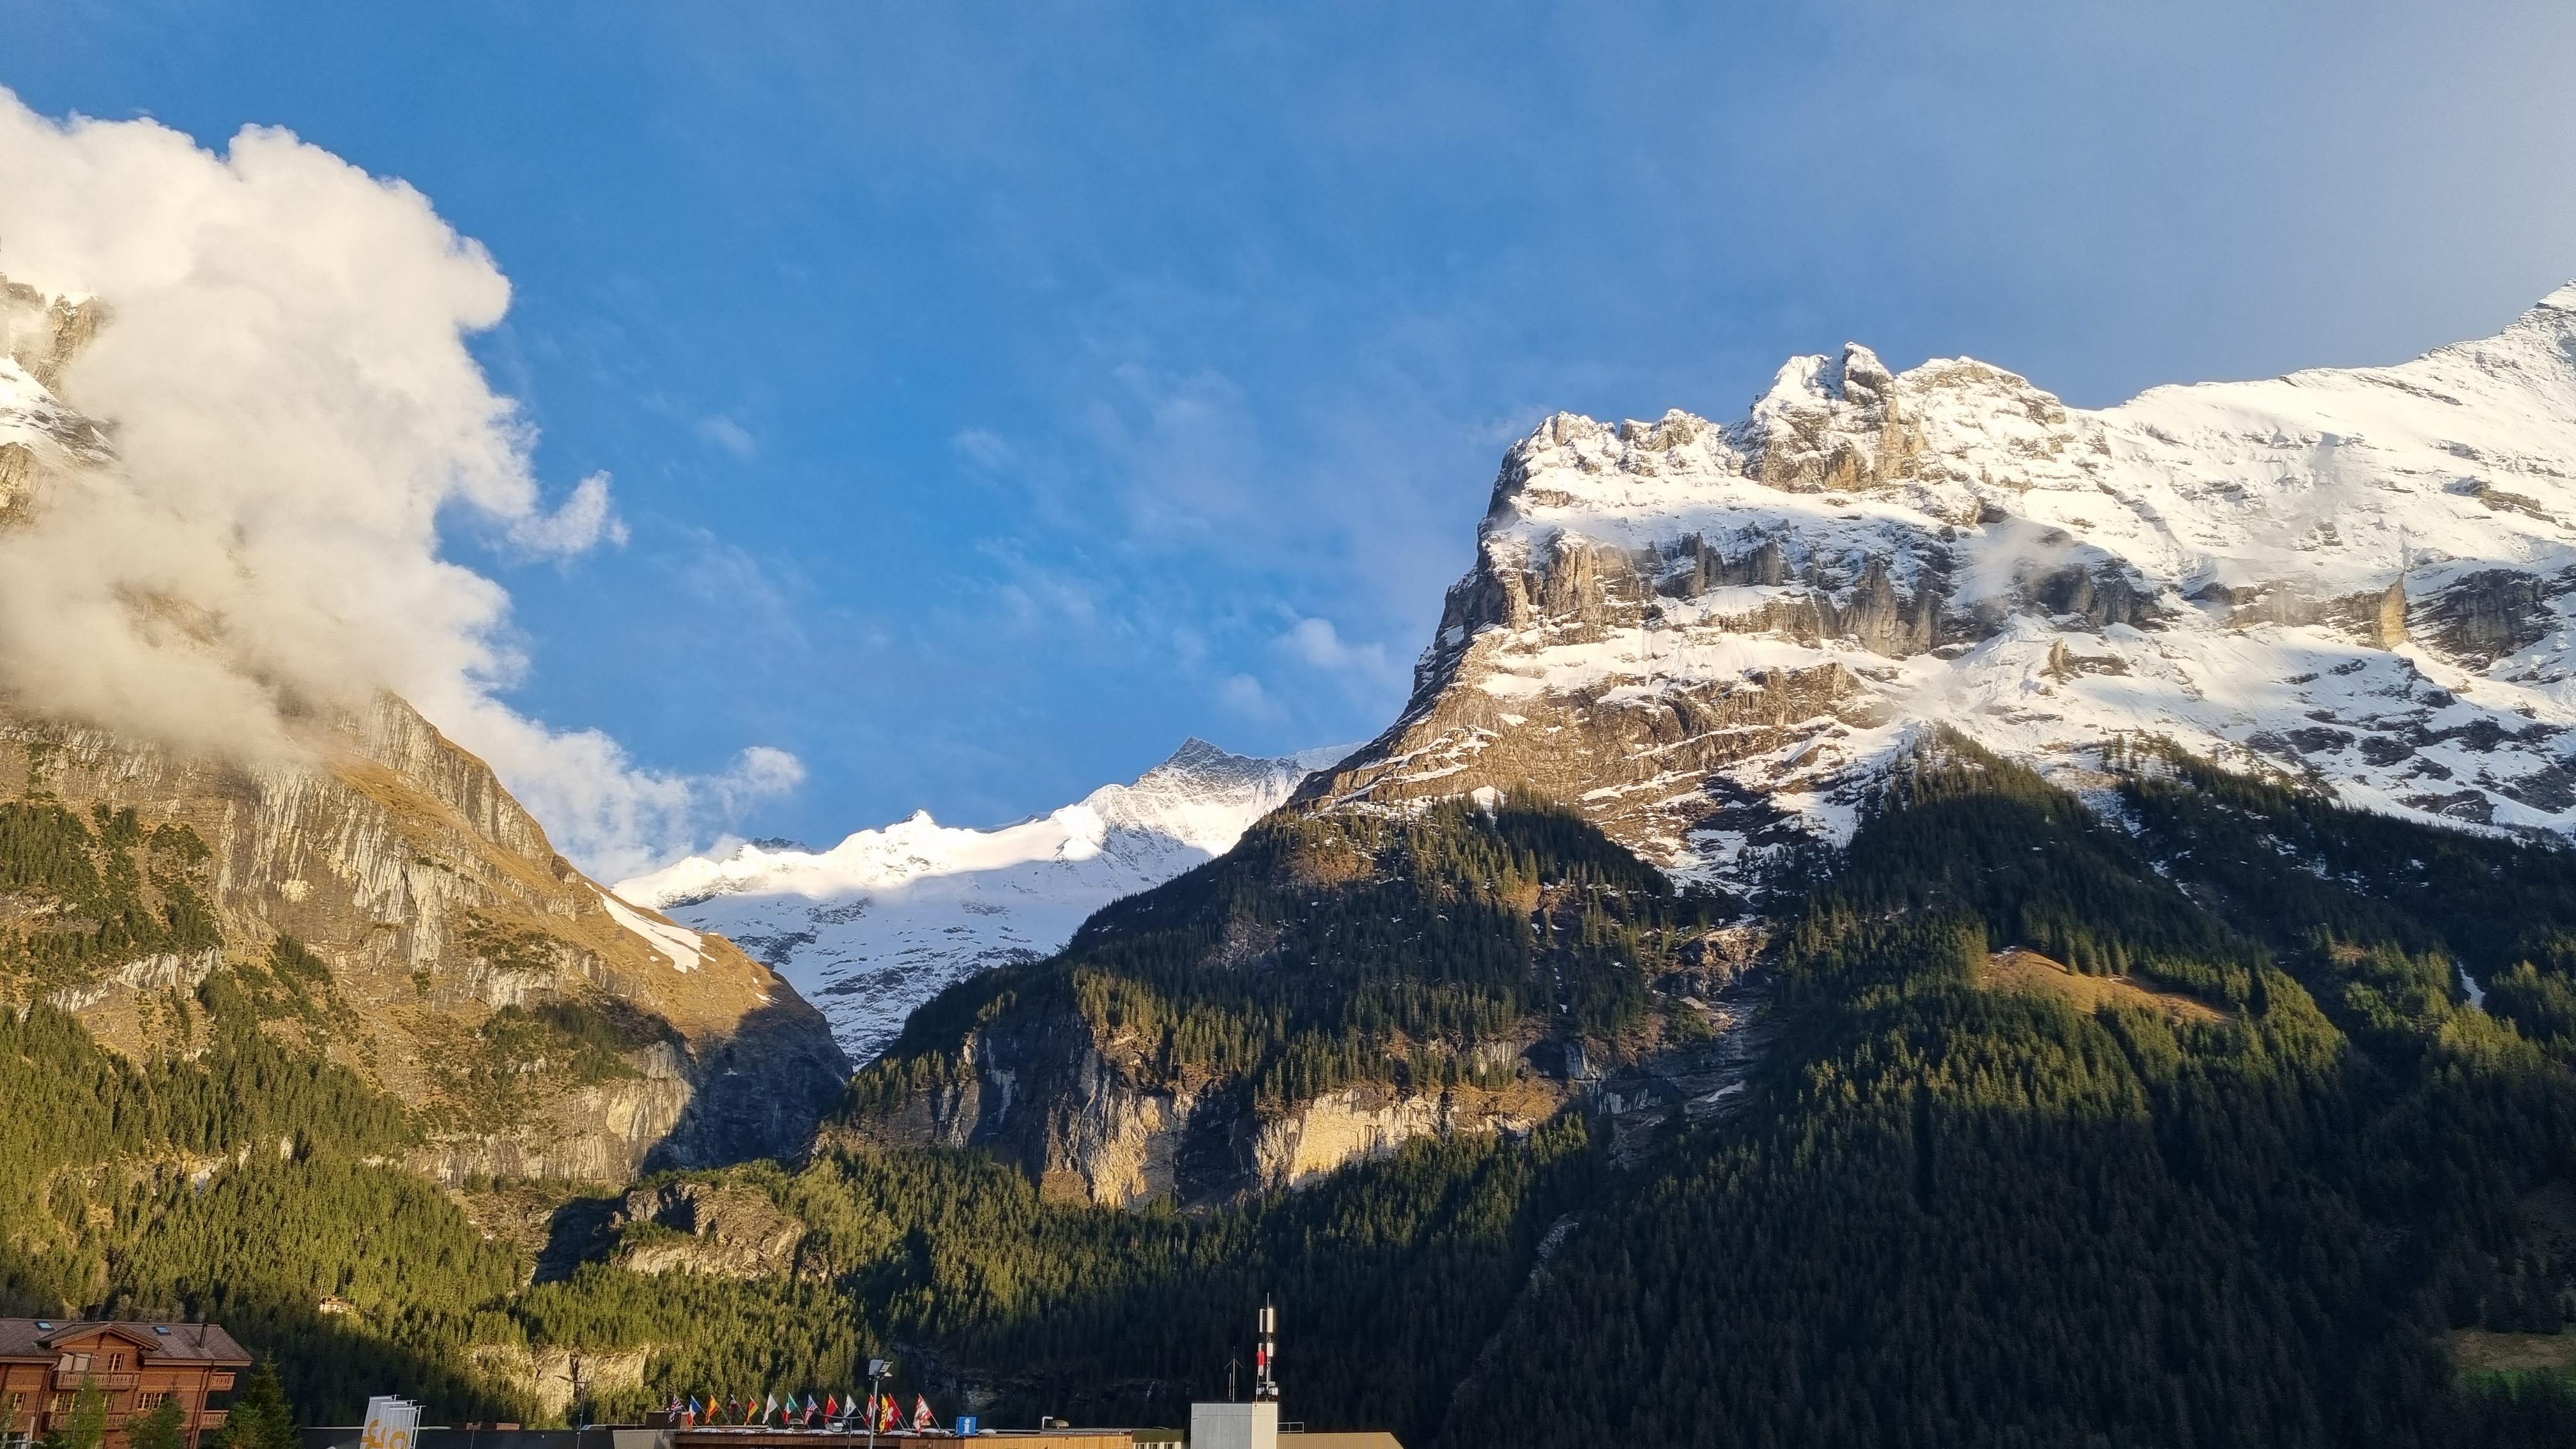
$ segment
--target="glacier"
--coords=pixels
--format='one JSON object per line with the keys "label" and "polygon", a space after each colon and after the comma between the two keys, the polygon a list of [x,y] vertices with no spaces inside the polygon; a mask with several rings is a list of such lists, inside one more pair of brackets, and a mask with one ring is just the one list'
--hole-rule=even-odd
{"label": "glacier", "polygon": [[1227,851],[1250,825],[1286,801],[1306,775],[1349,754],[1349,745],[1270,759],[1235,755],[1196,738],[1131,783],[1107,785],[1049,814],[992,830],[940,825],[925,811],[880,829],[860,830],[823,852],[783,842],[749,842],[720,857],[694,856],[615,886],[616,895],[698,929],[722,934],[777,971],[825,1014],[846,1054],[861,1065],[881,1054],[913,1010],[948,985],[982,969],[1051,954],[1101,905],[1161,883]]}

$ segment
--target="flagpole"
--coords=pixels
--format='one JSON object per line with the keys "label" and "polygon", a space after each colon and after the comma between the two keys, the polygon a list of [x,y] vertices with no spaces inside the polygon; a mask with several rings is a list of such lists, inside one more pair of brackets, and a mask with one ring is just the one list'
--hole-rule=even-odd
{"label": "flagpole", "polygon": [[871,1359],[869,1365],[871,1388],[870,1400],[867,1408],[869,1416],[868,1449],[876,1449],[879,1388],[890,1367],[889,1363],[882,1359]]}

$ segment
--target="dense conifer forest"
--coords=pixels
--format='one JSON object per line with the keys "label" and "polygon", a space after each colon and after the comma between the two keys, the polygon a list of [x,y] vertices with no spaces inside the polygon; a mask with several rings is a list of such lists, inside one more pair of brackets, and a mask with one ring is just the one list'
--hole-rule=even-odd
{"label": "dense conifer forest", "polygon": [[[190,1049],[131,1063],[43,1004],[0,1015],[0,1308],[216,1317],[277,1362],[304,1419],[345,1421],[367,1393],[401,1388],[450,1417],[537,1417],[532,1385],[509,1366],[550,1347],[635,1365],[586,1407],[623,1415],[677,1395],[849,1389],[864,1358],[886,1352],[946,1412],[976,1382],[988,1421],[1179,1422],[1188,1397],[1220,1392],[1261,1293],[1282,1304],[1290,1417],[1321,1427],[1389,1426],[1413,1446],[1630,1440],[1642,1445],[2487,1445],[2576,1439],[2576,1396],[2557,1372],[2483,1370],[2479,1345],[2562,1343],[2576,1284],[2576,855],[2370,816],[2141,744],[2108,755],[2102,810],[1958,740],[1929,740],[1842,851],[1783,860],[1768,898],[1770,1045],[1734,1111],[1622,1155],[1580,1109],[1526,1137],[1426,1141],[1303,1190],[1203,1212],[1124,1212],[1045,1201],[1021,1174],[965,1152],[843,1150],[690,1178],[759,1195],[804,1226],[789,1269],[758,1277],[632,1270],[624,1254],[667,1228],[609,1221],[614,1194],[570,1202],[549,1245],[496,1230],[508,1183],[445,1192],[401,1168],[417,1124],[305,1045],[298,1014],[330,1005],[294,942],[262,943],[168,1005]],[[1446,806],[1414,821],[1274,819],[1235,855],[1101,914],[1060,958],[974,982],[924,1012],[861,1096],[935,1074],[972,1024],[1046,995],[1156,1040],[1154,1067],[1290,1096],[1359,1073],[1430,1085],[1467,1046],[1535,1017],[1570,1035],[1643,1030],[1659,971],[1741,903],[1677,892],[1569,813],[1519,799],[1494,812]],[[0,821],[0,883],[93,892],[133,932],[186,932],[184,846],[30,808]],[[1210,952],[1251,930],[1303,973],[1213,970]],[[2016,948],[2073,968],[2013,977],[1996,964]],[[123,850],[139,883],[119,898],[101,853]],[[20,980],[58,968],[22,950]]]}

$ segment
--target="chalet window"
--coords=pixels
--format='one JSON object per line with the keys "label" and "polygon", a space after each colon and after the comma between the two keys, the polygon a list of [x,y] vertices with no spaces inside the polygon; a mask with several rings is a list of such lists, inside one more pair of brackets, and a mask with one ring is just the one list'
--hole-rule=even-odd
{"label": "chalet window", "polygon": [[136,1405],[138,1410],[147,1411],[153,1409],[172,1396],[168,1391],[160,1390],[141,1391],[137,1396]]}

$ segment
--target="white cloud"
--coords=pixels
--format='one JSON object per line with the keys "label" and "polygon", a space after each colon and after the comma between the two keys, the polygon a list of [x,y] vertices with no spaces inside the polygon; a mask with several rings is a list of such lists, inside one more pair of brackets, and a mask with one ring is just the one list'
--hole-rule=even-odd
{"label": "white cloud", "polygon": [[750,432],[731,418],[720,415],[711,415],[699,419],[695,427],[701,437],[739,462],[748,463],[757,458],[758,442]]}
{"label": "white cloud", "polygon": [[992,431],[981,428],[968,428],[956,434],[951,444],[971,462],[982,469],[992,471],[1002,469],[1014,459],[1015,451],[1007,441]]}
{"label": "white cloud", "polygon": [[1384,645],[1376,643],[1356,644],[1343,640],[1332,621],[1318,617],[1301,618],[1277,638],[1276,644],[1313,669],[1342,678],[1354,688],[1362,689],[1381,684],[1395,674]]}
{"label": "white cloud", "polygon": [[760,745],[741,751],[726,770],[712,775],[687,775],[641,768],[615,739],[596,729],[558,731],[528,719],[488,696],[469,698],[432,718],[491,762],[556,843],[599,880],[616,881],[657,868],[699,846],[715,824],[737,822],[751,805],[793,791],[805,779],[802,763],[788,752]]}
{"label": "white cloud", "polygon": [[533,554],[572,556],[586,552],[604,542],[621,547],[628,539],[627,527],[614,513],[609,494],[609,478],[602,472],[586,476],[562,505],[551,514],[532,512],[511,522],[507,534],[511,542]]}
{"label": "white cloud", "polygon": [[1218,698],[1224,706],[1250,718],[1265,719],[1278,715],[1278,707],[1258,679],[1248,673],[1236,673],[1225,678],[1219,685]]}
{"label": "white cloud", "polygon": [[585,478],[551,509],[529,462],[534,435],[511,401],[494,393],[464,343],[504,315],[510,287],[487,253],[448,227],[416,190],[371,176],[281,130],[244,129],[221,156],[152,121],[51,123],[0,90],[0,275],[49,295],[98,297],[108,318],[60,379],[66,402],[113,427],[114,463],[56,472],[28,524],[0,534],[0,693],[34,710],[76,716],[192,748],[256,754],[296,749],[290,720],[390,687],[499,770],[573,857],[610,874],[685,847],[704,825],[798,778],[792,758],[753,750],[722,776],[693,778],[643,770],[597,731],[560,732],[515,713],[497,695],[525,666],[508,642],[508,594],[496,583],[439,556],[441,513],[480,520],[529,553],[568,555],[624,539],[604,474]]}

